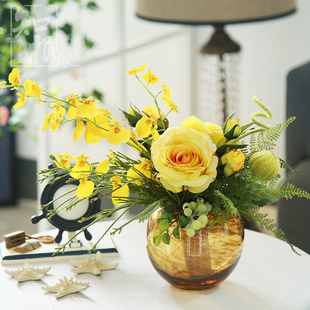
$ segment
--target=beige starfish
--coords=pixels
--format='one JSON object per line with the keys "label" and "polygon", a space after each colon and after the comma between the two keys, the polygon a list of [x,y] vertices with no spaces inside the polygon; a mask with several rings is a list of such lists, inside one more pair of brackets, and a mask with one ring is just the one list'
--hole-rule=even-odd
{"label": "beige starfish", "polygon": [[56,293],[54,297],[59,298],[65,296],[69,294],[78,292],[84,290],[88,287],[89,282],[81,283],[83,282],[73,281],[72,277],[68,280],[65,276],[62,280],[61,278],[59,282],[53,286],[43,286],[41,287],[43,290]]}
{"label": "beige starfish", "polygon": [[71,263],[77,267],[71,268],[72,273],[73,272],[78,273],[90,273],[95,275],[99,275],[103,270],[110,270],[115,269],[118,265],[118,263],[110,264],[104,263],[106,262],[101,262],[101,255],[100,251],[97,251],[96,255],[94,257],[86,258],[85,260],[81,261],[70,260]]}
{"label": "beige starfish", "polygon": [[50,267],[39,269],[40,268],[35,268],[27,263],[26,261],[22,269],[16,270],[15,271],[13,270],[10,271],[6,269],[5,270],[6,273],[14,277],[14,279],[15,279],[20,282],[25,281],[34,280],[38,280],[42,279],[47,272],[52,268]]}

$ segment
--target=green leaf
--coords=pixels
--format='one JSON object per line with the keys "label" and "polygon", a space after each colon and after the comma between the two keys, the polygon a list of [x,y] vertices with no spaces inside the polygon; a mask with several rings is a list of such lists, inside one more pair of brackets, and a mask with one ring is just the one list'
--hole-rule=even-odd
{"label": "green leaf", "polygon": [[51,154],[49,157],[50,159],[54,161],[55,159],[56,161],[56,157],[55,156]]}
{"label": "green leaf", "polygon": [[72,39],[73,29],[72,25],[67,23],[61,27],[60,30],[62,30],[65,34],[67,37],[67,43],[70,44]]}
{"label": "green leaf", "polygon": [[173,217],[171,214],[165,211],[163,211],[162,214],[161,218],[163,219],[167,219],[170,223],[172,221]]}
{"label": "green leaf", "polygon": [[225,154],[228,150],[228,149],[232,149],[234,148],[239,149],[247,147],[247,144],[225,144],[221,146],[217,149],[216,154],[220,157]]}
{"label": "green leaf", "polygon": [[51,5],[51,4],[60,3],[64,3],[68,1],[66,0],[49,0],[48,4]]}
{"label": "green leaf", "polygon": [[187,222],[187,220],[184,216],[180,216],[179,221],[179,225],[182,227],[186,226]]}
{"label": "green leaf", "polygon": [[95,89],[92,90],[92,95],[93,97],[101,102],[103,102],[104,97],[102,92],[99,91]]}
{"label": "green leaf", "polygon": [[162,240],[162,236],[160,232],[156,233],[153,237],[153,242],[155,246],[158,246]]}
{"label": "green leaf", "polygon": [[87,8],[91,10],[95,10],[99,9],[99,8],[96,2],[92,1],[89,1],[86,6]]}
{"label": "green leaf", "polygon": [[166,219],[162,219],[159,223],[159,228],[161,232],[165,231],[169,229],[169,221]]}
{"label": "green leaf", "polygon": [[164,233],[162,237],[163,242],[168,245],[170,242],[170,237],[169,233]]}
{"label": "green leaf", "polygon": [[91,40],[85,36],[84,37],[84,43],[85,47],[90,49],[93,48],[94,44],[95,45],[94,41]]}
{"label": "green leaf", "polygon": [[180,239],[180,232],[178,228],[179,227],[173,229],[173,235],[176,239]]}

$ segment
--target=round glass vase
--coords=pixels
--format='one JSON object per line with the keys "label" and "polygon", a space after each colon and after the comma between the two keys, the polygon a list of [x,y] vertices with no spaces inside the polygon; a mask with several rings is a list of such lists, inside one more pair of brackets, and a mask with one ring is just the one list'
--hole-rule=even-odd
{"label": "round glass vase", "polygon": [[208,224],[203,228],[197,231],[194,237],[188,237],[183,229],[180,230],[180,239],[177,239],[172,236],[172,230],[177,226],[173,223],[169,230],[171,237],[169,246],[162,242],[156,247],[153,242],[153,236],[160,231],[157,221],[161,216],[162,210],[158,210],[151,214],[147,226],[147,252],[154,268],[164,279],[172,285],[178,288],[188,290],[203,290],[215,287],[225,280],[232,272],[236,266],[240,258],[242,252],[244,236],[244,229],[239,212],[236,216],[230,216],[228,221],[225,225],[221,224],[215,224],[210,230],[211,216],[209,216]]}

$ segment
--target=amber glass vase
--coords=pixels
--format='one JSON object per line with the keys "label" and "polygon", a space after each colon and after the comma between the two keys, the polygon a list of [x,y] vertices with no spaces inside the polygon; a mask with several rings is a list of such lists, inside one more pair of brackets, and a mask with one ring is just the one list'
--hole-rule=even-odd
{"label": "amber glass vase", "polygon": [[[221,224],[215,225],[209,230],[209,224],[204,228],[197,231],[194,237],[187,237],[186,232],[182,229],[180,239],[175,239],[172,235],[169,246],[162,242],[156,247],[153,242],[153,237],[159,230],[157,219],[161,217],[162,210],[158,210],[151,215],[148,221],[147,230],[147,251],[150,259],[156,271],[168,282],[177,288],[189,290],[205,290],[216,286],[222,282],[229,276],[236,266],[240,258],[243,246],[244,234],[244,229],[240,215],[230,216],[229,220],[224,226]],[[171,225],[170,235],[176,226]]]}

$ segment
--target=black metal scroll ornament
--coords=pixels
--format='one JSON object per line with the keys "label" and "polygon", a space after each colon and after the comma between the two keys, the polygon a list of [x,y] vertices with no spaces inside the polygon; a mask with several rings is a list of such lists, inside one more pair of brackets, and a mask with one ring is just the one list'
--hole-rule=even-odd
{"label": "black metal scroll ornament", "polygon": [[[53,226],[59,229],[59,231],[55,239],[56,243],[60,243],[62,239],[62,235],[64,231],[74,232],[80,230],[95,220],[94,218],[84,221],[81,223],[77,222],[83,217],[88,217],[97,213],[100,211],[100,200],[98,200],[91,202],[88,199],[88,207],[85,213],[78,218],[72,219],[74,220],[64,218],[61,213],[57,213],[53,215],[49,221]],[[42,206],[46,205],[55,199],[54,194],[62,187],[69,184],[65,182],[70,178],[68,177],[64,177],[57,180],[53,183],[46,186],[43,191],[41,197],[41,204]],[[57,212],[54,208],[54,202],[42,209],[43,213],[39,215],[35,215],[31,217],[31,221],[34,225],[44,218],[48,218],[50,212],[55,210]],[[86,240],[91,240],[92,236],[90,232],[85,228],[84,233]],[[80,182],[76,181],[68,183],[78,186]],[[70,212],[69,210],[65,212]],[[62,207],[66,207],[65,205]]]}

